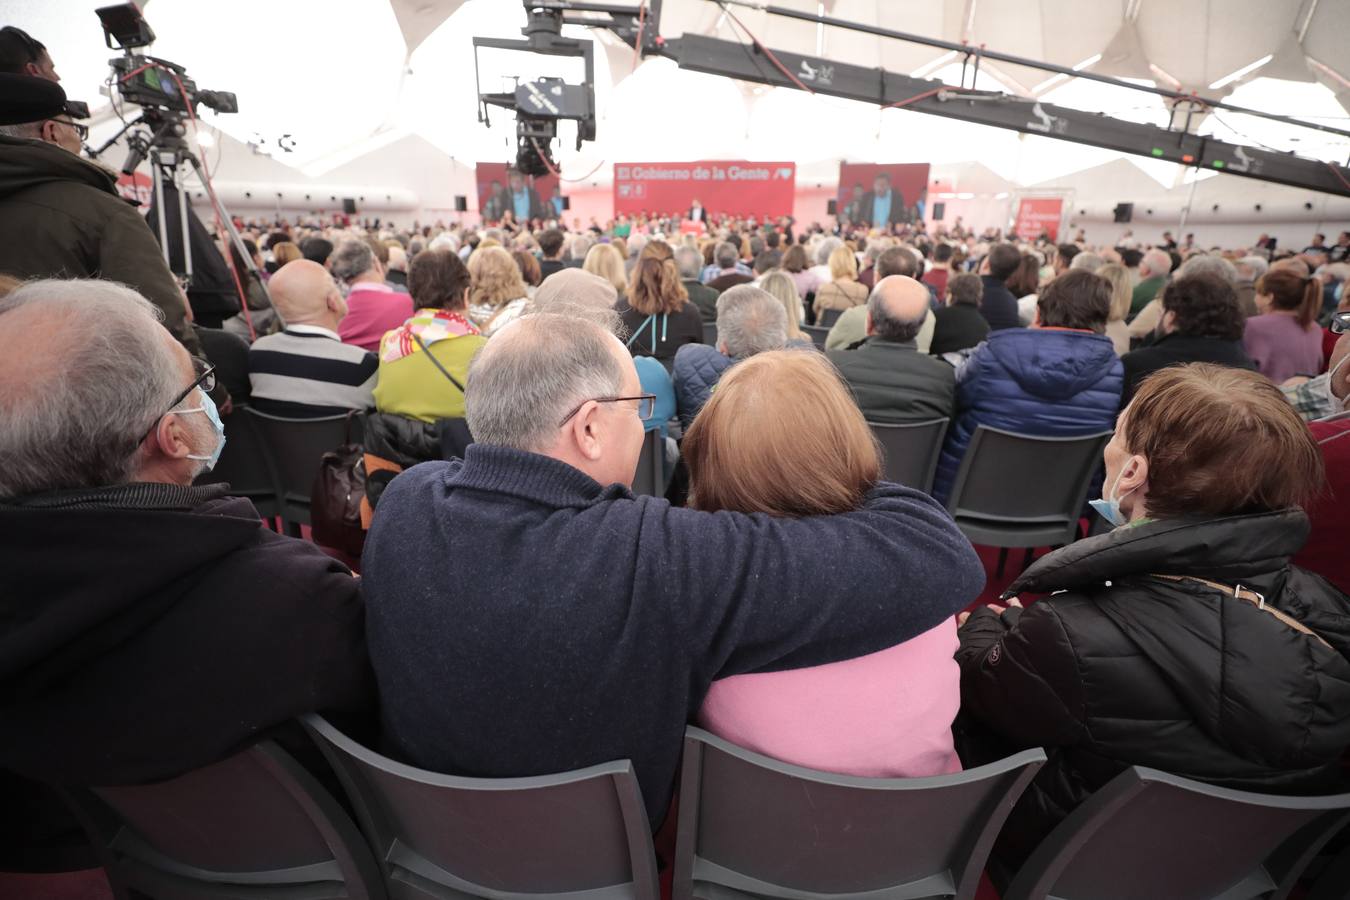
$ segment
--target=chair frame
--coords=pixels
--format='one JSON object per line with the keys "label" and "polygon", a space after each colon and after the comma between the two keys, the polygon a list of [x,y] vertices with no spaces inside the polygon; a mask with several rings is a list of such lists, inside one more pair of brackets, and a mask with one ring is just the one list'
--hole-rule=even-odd
{"label": "chair frame", "polygon": [[[407,895],[402,886],[434,896],[461,897],[465,895],[502,900],[660,900],[659,880],[650,826],[631,761],[621,760],[554,775],[501,778],[475,778],[434,773],[388,759],[353,740],[317,714],[303,715],[301,722],[335,770],[357,815],[357,820],[375,854],[391,899]],[[518,893],[490,888],[463,880],[408,847],[373,802],[366,777],[354,768],[351,758],[404,780],[424,785],[470,791],[501,792],[545,788],[586,780],[609,779],[618,800],[634,881],[590,890],[564,893]]]}
{"label": "chair frame", "polygon": [[[218,475],[216,470],[202,475],[193,483],[198,485],[227,484],[230,488],[230,495],[250,500],[258,511],[260,516],[269,522],[269,527],[274,527],[273,521],[281,515],[282,503],[278,491],[279,478],[269,444],[249,412],[253,408],[242,403],[224,420],[227,430],[225,436],[227,443],[224,455],[230,454],[230,426],[235,425],[249,431],[252,443],[259,450],[263,470],[260,474],[267,480],[266,494],[255,491],[236,493],[236,486]],[[239,446],[237,437],[235,447]]]}
{"label": "chair frame", "polygon": [[1266,859],[1254,864],[1254,871],[1212,900],[1254,900],[1258,897],[1279,900],[1286,898],[1303,872],[1336,831],[1350,822],[1350,794],[1313,797],[1290,797],[1252,793],[1209,785],[1151,768],[1136,766],[1125,770],[1079,805],[1041,842],[1018,871],[1002,896],[1003,900],[1053,900],[1052,889],[1078,853],[1115,814],[1156,783],[1226,801],[1261,807],[1300,810],[1324,810],[1328,812],[1292,834]]}
{"label": "chair frame", "polygon": [[[302,499],[295,491],[287,490],[283,480],[280,456],[270,438],[266,427],[255,421],[251,424],[256,428],[266,451],[273,479],[276,498],[276,514],[280,516],[286,531],[294,536],[300,536],[300,525],[311,525],[312,484]],[[364,410],[354,410],[336,415],[310,418],[283,417],[270,414],[249,406],[244,408],[248,414],[266,422],[293,424],[317,424],[346,422],[345,441],[350,444],[353,433],[363,436],[358,442],[364,443]],[[315,464],[317,474],[319,463],[317,458]]]}
{"label": "chair frame", "polygon": [[[905,485],[931,494],[941,456],[941,451],[951,423],[950,418],[935,418],[918,422],[898,423],[885,423],[868,420],[867,424],[876,435],[884,454],[887,448],[878,430],[896,431],[915,430],[940,426],[937,430],[933,444],[930,448],[930,457],[926,466],[926,471],[921,484]],[[889,456],[883,469],[884,477],[890,480],[889,463]]]}
{"label": "chair frame", "polygon": [[[914,778],[870,778],[825,772],[782,762],[733,744],[692,725],[686,731],[683,756],[672,897],[676,900],[689,900],[698,895],[699,875],[717,876],[714,897],[742,896],[802,900],[904,900],[946,895],[961,900],[973,899],[995,840],[1010,811],[1047,759],[1044,749],[1029,749],[989,764],[949,775]],[[765,883],[706,861],[697,855],[703,762],[708,747],[760,768],[804,782],[876,791],[926,790],[991,778],[1021,769],[1009,788],[1004,792],[970,845],[959,872],[936,873],[916,881],[860,893],[817,893]]]}
{"label": "chair frame", "polygon": [[803,332],[807,334],[816,345],[822,349],[824,349],[830,329],[813,325],[803,325],[799,326]]}
{"label": "chair frame", "polygon": [[[634,494],[638,496],[644,495],[640,489],[645,476],[651,479],[652,492],[650,496],[663,497],[666,489],[665,478],[665,443],[659,428],[647,430],[644,434],[644,443],[643,450],[639,457],[638,468],[635,474],[632,487]],[[643,471],[643,466],[647,467],[647,471]]]}

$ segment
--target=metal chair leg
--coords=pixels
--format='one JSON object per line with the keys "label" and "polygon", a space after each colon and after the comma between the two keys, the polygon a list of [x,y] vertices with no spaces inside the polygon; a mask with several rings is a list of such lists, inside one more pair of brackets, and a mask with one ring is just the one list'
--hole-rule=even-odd
{"label": "metal chair leg", "polygon": [[1008,554],[1008,548],[1004,547],[1005,548],[1000,548],[999,557],[996,573],[996,577],[999,578],[1003,577],[1006,562]]}

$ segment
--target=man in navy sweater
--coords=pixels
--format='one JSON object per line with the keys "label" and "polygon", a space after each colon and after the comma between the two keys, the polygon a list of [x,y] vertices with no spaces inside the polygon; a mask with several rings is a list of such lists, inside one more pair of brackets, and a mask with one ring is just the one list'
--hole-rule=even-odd
{"label": "man in navy sweater", "polygon": [[465,413],[476,440],[462,461],[423,463],[401,474],[386,488],[365,547],[363,566],[370,648],[379,688],[386,737],[397,753],[415,765],[442,772],[491,777],[556,773],[616,759],[633,760],[653,828],[661,823],[669,802],[685,727],[716,677],[818,665],[876,652],[926,631],[969,603],[983,587],[984,573],[972,548],[941,507],[917,491],[883,482],[855,513],[795,520],[674,508],[663,499],[629,493],[643,437],[641,387],[630,355],[621,342],[593,321],[536,313],[508,325],[481,351],[469,372]]}

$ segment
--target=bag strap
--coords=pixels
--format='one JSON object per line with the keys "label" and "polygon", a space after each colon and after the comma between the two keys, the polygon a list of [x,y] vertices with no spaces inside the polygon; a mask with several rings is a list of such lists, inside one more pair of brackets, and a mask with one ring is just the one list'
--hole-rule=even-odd
{"label": "bag strap", "polygon": [[1329,649],[1334,649],[1324,638],[1293,617],[1274,607],[1267,604],[1263,595],[1239,584],[1231,587],[1221,583],[1195,576],[1181,576],[1156,574],[1152,577],[1173,581],[1190,581],[1205,585],[1223,594],[1246,602],[1271,615],[1288,627],[1300,633],[1315,639]]}
{"label": "bag strap", "polygon": [[419,335],[414,334],[413,337],[416,343],[436,368],[463,394],[465,393],[465,388],[458,379],[455,378],[430,352],[427,346]]}

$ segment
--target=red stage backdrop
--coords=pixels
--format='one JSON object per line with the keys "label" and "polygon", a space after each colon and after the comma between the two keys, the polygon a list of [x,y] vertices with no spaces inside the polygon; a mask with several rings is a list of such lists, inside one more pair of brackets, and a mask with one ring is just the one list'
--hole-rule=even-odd
{"label": "red stage backdrop", "polygon": [[125,199],[135,201],[141,213],[149,211],[153,187],[151,177],[138,171],[130,174],[120,174],[116,184],[119,194]]}
{"label": "red stage backdrop", "polygon": [[[922,219],[925,212],[930,165],[925,163],[911,164],[858,164],[840,163],[836,217],[850,221],[883,228],[892,224],[910,224]],[[887,223],[872,223],[877,176],[884,176],[889,182],[892,199]]]}
{"label": "red stage backdrop", "polygon": [[728,215],[769,217],[786,216],[792,214],[795,185],[795,162],[756,162],[741,160],[714,160],[683,163],[615,163],[613,185],[615,214],[635,214],[645,212],[686,215],[696,197],[711,216]]}
{"label": "red stage backdrop", "polygon": [[1031,241],[1036,239],[1043,233],[1047,233],[1052,241],[1057,241],[1063,210],[1063,198],[1055,197],[1021,197],[1019,201],[1014,228],[1016,235],[1021,239]]}
{"label": "red stage backdrop", "polygon": [[[510,194],[510,178],[507,164],[478,162],[476,166],[476,177],[478,197],[478,210],[485,221],[499,222],[504,211],[514,209]],[[561,184],[558,175],[550,174],[543,176],[521,176],[524,187],[529,193],[532,218],[546,219],[559,217],[553,198],[561,196],[560,190]]]}

